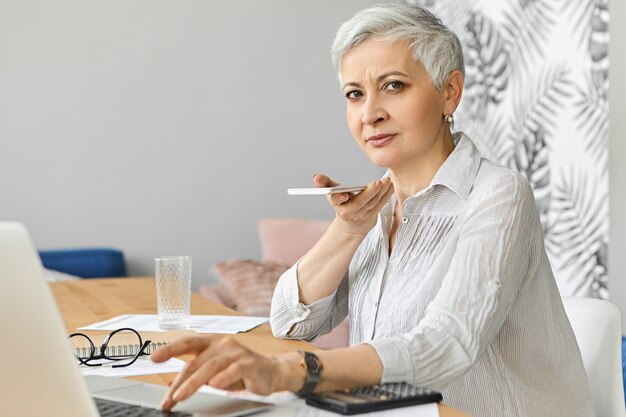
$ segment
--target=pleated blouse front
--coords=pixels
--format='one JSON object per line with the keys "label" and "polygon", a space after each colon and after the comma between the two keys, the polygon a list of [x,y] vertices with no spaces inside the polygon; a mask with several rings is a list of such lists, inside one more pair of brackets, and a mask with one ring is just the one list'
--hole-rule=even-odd
{"label": "pleated blouse front", "polygon": [[335,293],[310,305],[301,304],[298,297],[297,264],[284,273],[277,285],[272,302],[271,325],[276,337],[310,340],[329,331],[350,314],[350,345],[367,343],[375,348],[384,366],[382,382],[409,381],[442,391],[446,403],[474,416],[592,416],[593,412],[587,380],[573,332],[566,316],[543,244],[543,236],[531,188],[522,176],[482,158],[469,138],[460,131],[454,135],[455,149],[438,171],[428,187],[406,200],[391,254],[388,245],[396,196],[381,211],[378,221],[357,250],[342,282]]}

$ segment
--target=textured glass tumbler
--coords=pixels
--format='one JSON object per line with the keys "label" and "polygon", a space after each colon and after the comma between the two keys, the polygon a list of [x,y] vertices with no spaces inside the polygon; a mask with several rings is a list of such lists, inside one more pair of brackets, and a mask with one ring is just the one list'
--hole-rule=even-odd
{"label": "textured glass tumbler", "polygon": [[191,271],[192,263],[191,257],[185,256],[168,256],[155,258],[155,266],[157,301],[157,315],[160,328],[164,330],[186,329],[188,325],[190,310]]}

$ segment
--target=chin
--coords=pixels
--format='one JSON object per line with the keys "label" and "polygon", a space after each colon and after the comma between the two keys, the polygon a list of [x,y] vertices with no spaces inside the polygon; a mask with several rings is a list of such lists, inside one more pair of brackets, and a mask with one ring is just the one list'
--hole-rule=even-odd
{"label": "chin", "polygon": [[390,152],[390,149],[367,149],[365,153],[369,160],[375,165],[379,167],[385,168],[389,168],[397,163],[398,160],[396,152]]}
{"label": "chin", "polygon": [[393,159],[391,158],[383,157],[375,155],[367,155],[369,156],[369,160],[375,165],[382,168],[391,169],[391,168],[394,164]]}

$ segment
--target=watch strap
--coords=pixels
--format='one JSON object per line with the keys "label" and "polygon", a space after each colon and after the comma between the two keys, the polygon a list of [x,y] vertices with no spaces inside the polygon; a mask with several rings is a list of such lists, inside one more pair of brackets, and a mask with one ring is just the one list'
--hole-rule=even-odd
{"label": "watch strap", "polygon": [[305,351],[298,351],[304,356],[301,364],[305,369],[306,373],[306,377],[304,385],[301,390],[295,393],[299,397],[305,397],[313,393],[320,380],[321,376],[322,366],[320,360],[314,353]]}

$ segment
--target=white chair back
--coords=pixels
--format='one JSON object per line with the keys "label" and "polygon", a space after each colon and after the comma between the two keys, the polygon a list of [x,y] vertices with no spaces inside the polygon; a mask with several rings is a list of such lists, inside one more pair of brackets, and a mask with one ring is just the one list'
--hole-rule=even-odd
{"label": "white chair back", "polygon": [[621,324],[621,314],[618,308],[609,301],[590,298],[572,297],[563,297],[563,303],[577,340],[586,372],[588,377],[595,411],[597,417],[626,417],[623,385],[621,337],[622,333]]}

